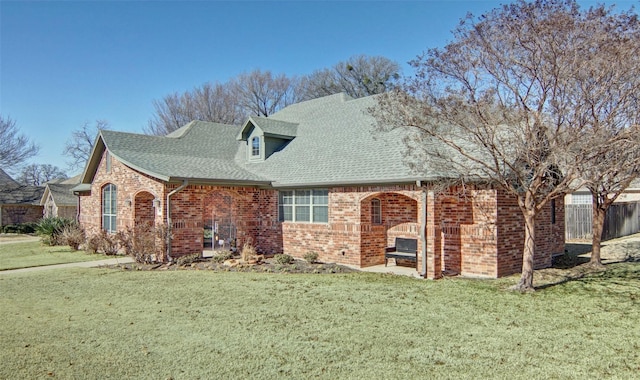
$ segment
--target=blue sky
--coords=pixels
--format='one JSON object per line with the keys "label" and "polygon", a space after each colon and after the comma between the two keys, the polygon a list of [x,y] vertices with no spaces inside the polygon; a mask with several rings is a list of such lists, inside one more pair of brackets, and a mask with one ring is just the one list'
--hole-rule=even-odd
{"label": "blue sky", "polygon": [[[500,5],[501,1],[299,1],[180,1],[4,1],[0,2],[0,113],[15,120],[22,132],[30,136],[42,149],[32,162],[54,164],[66,170],[66,160],[62,155],[64,144],[73,130],[99,119],[107,120],[113,129],[140,133],[153,113],[152,101],[174,92],[183,92],[207,82],[224,82],[243,72],[259,69],[293,76],[306,74],[335,64],[357,54],[385,56],[402,64],[405,74],[411,73],[406,63],[428,48],[444,46],[451,38],[450,32],[467,12],[479,15]],[[617,1],[618,9],[627,9],[638,1]],[[593,5],[594,1],[580,1],[583,6]]]}

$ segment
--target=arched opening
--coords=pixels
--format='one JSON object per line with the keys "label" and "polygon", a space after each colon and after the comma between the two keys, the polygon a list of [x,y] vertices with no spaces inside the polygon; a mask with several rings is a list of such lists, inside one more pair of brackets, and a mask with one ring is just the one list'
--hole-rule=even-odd
{"label": "arched opening", "polygon": [[[419,239],[419,209],[417,200],[398,193],[389,192],[374,194],[362,200],[360,206],[361,241],[360,245],[361,259],[361,266],[379,265],[384,263],[384,253],[385,247],[394,245],[396,237]],[[408,264],[415,267],[415,262]]]}
{"label": "arched opening", "polygon": [[149,226],[153,226],[155,218],[155,210],[153,206],[154,195],[145,191],[143,191],[136,194],[134,201],[135,202],[134,215],[135,224],[140,225],[145,224]]}
{"label": "arched opening", "polygon": [[237,200],[233,193],[222,191],[217,191],[209,194],[204,198],[203,217],[204,234],[203,247],[204,250],[209,250],[228,249],[232,250],[236,248],[237,228],[238,215],[239,213]]}

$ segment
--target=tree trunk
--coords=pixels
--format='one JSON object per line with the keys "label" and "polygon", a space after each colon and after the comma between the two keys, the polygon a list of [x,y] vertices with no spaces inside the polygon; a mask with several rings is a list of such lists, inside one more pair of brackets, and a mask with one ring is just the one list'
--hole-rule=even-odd
{"label": "tree trunk", "polygon": [[535,213],[530,211],[524,212],[525,226],[525,240],[524,244],[522,268],[521,277],[519,283],[513,287],[513,289],[521,292],[532,291],[534,290],[533,283],[534,263],[535,241]]}
{"label": "tree trunk", "polygon": [[592,224],[592,251],[589,264],[593,266],[602,266],[601,257],[601,243],[605,217],[606,215],[606,208],[602,206],[606,206],[606,204],[601,206],[600,202],[597,201],[594,195],[592,211],[593,209]]}

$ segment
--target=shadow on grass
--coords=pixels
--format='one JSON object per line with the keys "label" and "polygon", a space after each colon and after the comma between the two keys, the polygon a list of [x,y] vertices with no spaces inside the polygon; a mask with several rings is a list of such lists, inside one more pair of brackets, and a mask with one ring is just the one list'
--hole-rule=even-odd
{"label": "shadow on grass", "polygon": [[637,270],[626,270],[616,267],[612,269],[610,265],[622,263],[640,263],[640,242],[635,241],[618,244],[602,244],[602,259],[603,265],[589,265],[589,256],[585,255],[591,251],[591,244],[585,243],[576,243],[566,244],[565,254],[555,257],[551,268],[540,271],[542,285],[535,287],[536,290],[546,289],[557,285],[561,285],[571,281],[581,280],[589,277],[598,276],[598,278],[603,278],[623,280],[630,279],[637,275]]}

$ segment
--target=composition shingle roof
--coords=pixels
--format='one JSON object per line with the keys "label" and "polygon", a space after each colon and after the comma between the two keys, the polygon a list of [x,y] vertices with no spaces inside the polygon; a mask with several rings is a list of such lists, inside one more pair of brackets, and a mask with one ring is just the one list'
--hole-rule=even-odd
{"label": "composition shingle roof", "polygon": [[[338,94],[292,105],[268,117],[251,117],[243,127],[198,121],[194,121],[166,136],[152,136],[105,130],[100,132],[100,137],[94,151],[101,141],[112,155],[130,167],[165,181],[184,179],[261,184],[279,187],[411,182],[417,179],[426,179],[424,175],[417,176],[404,162],[405,145],[402,139],[407,135],[401,128],[390,132],[376,132],[374,120],[367,110],[375,104],[375,97],[354,99],[344,94]],[[284,149],[279,150],[261,162],[247,161],[246,141],[241,141],[245,127],[250,123],[261,129],[266,135],[292,137]],[[97,163],[92,163],[85,171],[83,182],[87,184],[92,176],[91,167],[95,170]]]}

